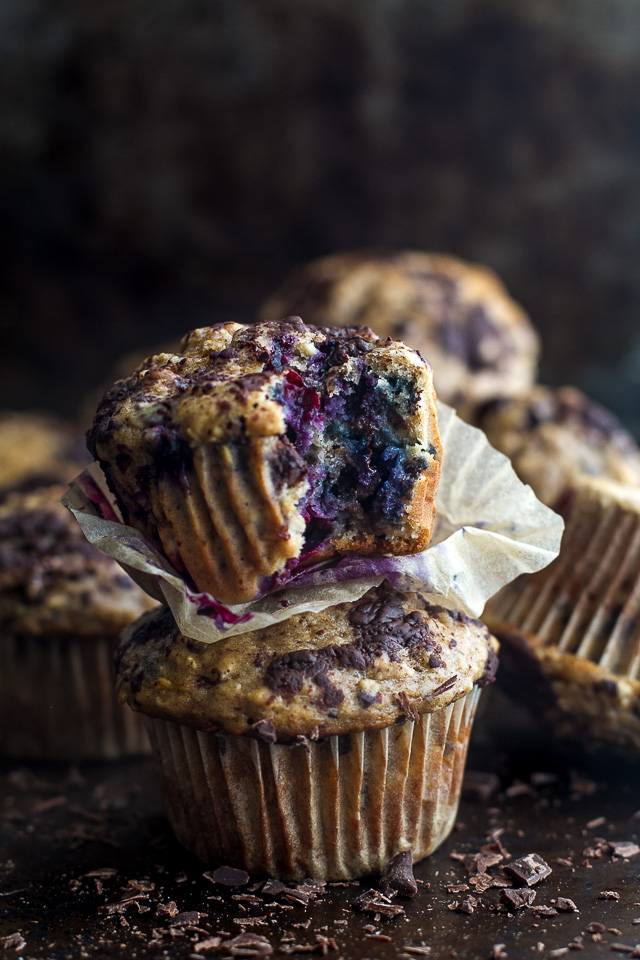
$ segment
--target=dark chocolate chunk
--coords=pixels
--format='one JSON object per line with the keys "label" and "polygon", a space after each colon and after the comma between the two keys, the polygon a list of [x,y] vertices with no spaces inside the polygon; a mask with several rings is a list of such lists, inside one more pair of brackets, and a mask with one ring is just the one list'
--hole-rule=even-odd
{"label": "dark chocolate chunk", "polygon": [[640,848],[636,843],[629,841],[609,841],[609,846],[614,855],[624,858],[629,858],[634,856],[640,852]]}
{"label": "dark chocolate chunk", "polygon": [[278,880],[272,879],[268,879],[264,884],[260,892],[267,895],[276,896],[283,892],[286,888],[285,884]]}
{"label": "dark chocolate chunk", "polygon": [[519,889],[510,888],[501,890],[501,896],[513,910],[518,910],[532,905],[536,895],[536,891],[529,888],[521,888]]}
{"label": "dark chocolate chunk", "polygon": [[411,849],[397,854],[387,863],[382,872],[380,880],[380,887],[382,891],[395,890],[402,896],[411,898],[417,893],[418,887],[413,875]]}
{"label": "dark chocolate chunk", "polygon": [[517,881],[528,886],[536,884],[551,874],[551,868],[537,853],[532,853],[505,865],[504,870],[510,874]]}
{"label": "dark chocolate chunk", "polygon": [[252,724],[249,729],[250,735],[265,742],[270,743],[276,742],[277,738],[276,730],[273,722],[271,718],[266,718]]}
{"label": "dark chocolate chunk", "polygon": [[554,907],[546,905],[533,906],[533,911],[540,916],[556,916],[558,911]]}
{"label": "dark chocolate chunk", "polygon": [[493,682],[495,678],[499,663],[499,659],[493,647],[489,647],[487,658],[482,674],[476,681],[476,686],[483,687]]}
{"label": "dark chocolate chunk", "polygon": [[361,912],[367,912],[377,914],[389,918],[402,914],[405,912],[403,907],[392,903],[389,898],[379,891],[371,889],[358,896],[353,903],[353,908]]}
{"label": "dark chocolate chunk", "polygon": [[553,903],[558,911],[569,912],[577,912],[578,909],[574,901],[568,898],[562,897],[558,897]]}
{"label": "dark chocolate chunk", "polygon": [[228,866],[222,866],[213,871],[208,871],[203,873],[203,877],[211,882],[233,887],[243,886],[248,883],[249,875],[246,871]]}

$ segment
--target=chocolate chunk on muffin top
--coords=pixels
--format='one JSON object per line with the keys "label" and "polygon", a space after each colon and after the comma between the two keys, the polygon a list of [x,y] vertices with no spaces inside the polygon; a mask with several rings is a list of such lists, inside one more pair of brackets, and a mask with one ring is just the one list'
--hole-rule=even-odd
{"label": "chocolate chunk on muffin top", "polygon": [[382,727],[438,710],[469,692],[474,684],[484,685],[492,680],[497,666],[496,643],[482,622],[432,604],[417,594],[401,594],[386,582],[355,603],[344,603],[319,613],[303,613],[275,626],[207,644],[183,637],[168,609],[141,619],[125,632],[117,657],[119,698],[147,715],[162,718],[202,730],[221,730],[276,741],[303,736],[313,738]]}
{"label": "chocolate chunk on muffin top", "polygon": [[227,603],[245,602],[289,579],[300,566],[350,553],[374,555],[417,553],[426,547],[432,534],[441,452],[430,364],[402,343],[381,340],[367,328],[315,328],[291,317],[285,321],[253,325],[221,324],[194,331],[183,340],[181,353],[154,356],[105,394],[88,437],[89,449],[99,459],[126,521],[141,531],[193,585]]}

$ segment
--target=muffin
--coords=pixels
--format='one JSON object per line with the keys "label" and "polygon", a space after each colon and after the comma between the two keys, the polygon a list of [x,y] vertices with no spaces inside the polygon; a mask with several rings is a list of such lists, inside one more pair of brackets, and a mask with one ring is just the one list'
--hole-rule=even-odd
{"label": "muffin", "polygon": [[303,613],[275,626],[208,644],[182,637],[168,609],[143,617],[125,631],[117,659],[119,698],[146,715],[151,739],[163,770],[169,819],[179,840],[206,862],[224,862],[258,874],[289,878],[345,879],[378,870],[397,852],[412,848],[414,861],[426,856],[448,835],[455,818],[471,725],[481,686],[494,679],[497,645],[481,622],[430,603],[417,594],[401,594],[385,582],[354,603],[344,603],[319,613]]}
{"label": "muffin", "polygon": [[640,489],[603,480],[586,481],[565,499],[566,530],[559,556],[544,571],[516,579],[490,601],[483,617],[501,641],[504,669],[501,674],[508,691],[528,701],[536,713],[558,736],[573,739],[589,750],[599,746],[616,747],[628,757],[640,756]]}
{"label": "muffin", "polygon": [[623,483],[640,484],[640,451],[632,436],[625,430],[614,415],[573,387],[551,388],[537,386],[523,397],[489,403],[480,414],[478,419],[491,444],[510,458],[519,477],[531,486],[538,497],[549,505],[554,505],[564,493],[583,478],[599,476]]}
{"label": "muffin", "polygon": [[121,570],[117,564],[89,545],[71,514],[57,502],[67,484],[42,485],[31,492],[17,491],[6,494],[0,506],[0,728],[3,732],[0,751],[6,755],[32,758],[69,759],[114,757],[148,751],[148,742],[141,721],[116,702],[113,686],[112,652],[121,629],[155,605]]}
{"label": "muffin", "polygon": [[472,420],[476,405],[496,396],[514,396],[526,391],[535,380],[539,351],[539,339],[523,309],[512,300],[497,277],[485,267],[469,264],[450,256],[412,251],[381,253],[366,250],[350,252],[319,259],[296,269],[258,311],[260,319],[273,320],[290,313],[299,314],[307,323],[344,325],[365,324],[381,336],[397,338],[425,354],[433,366],[437,397],[455,407],[463,418]]}
{"label": "muffin", "polygon": [[290,317],[287,321],[254,325],[220,324],[191,332],[183,342],[181,353],[154,356],[105,394],[88,437],[89,449],[100,463],[127,523],[139,530],[192,586],[229,605],[248,601],[288,581],[299,568],[352,553],[371,556],[416,554],[427,546],[434,526],[436,490],[440,474],[441,451],[430,366],[402,343],[381,340],[365,328],[314,328]]}
{"label": "muffin", "polygon": [[0,412],[0,449],[2,453],[0,460],[0,496],[19,485],[24,489],[33,489],[42,483],[73,478],[88,460],[83,434],[73,425],[50,414],[13,412]]}

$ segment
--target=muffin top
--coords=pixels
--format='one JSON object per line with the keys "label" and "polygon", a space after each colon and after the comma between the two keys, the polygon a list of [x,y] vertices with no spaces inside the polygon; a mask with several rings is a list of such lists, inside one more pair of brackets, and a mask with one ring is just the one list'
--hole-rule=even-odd
{"label": "muffin top", "polygon": [[146,616],[125,631],[117,657],[119,699],[146,714],[200,729],[252,735],[271,741],[302,737],[313,738],[382,727],[443,708],[470,691],[474,684],[490,683],[497,666],[496,643],[482,622],[428,602],[417,594],[402,594],[385,582],[354,603],[344,603],[319,613],[303,613],[272,627],[206,644],[182,637],[168,609]]}
{"label": "muffin top", "polygon": [[106,392],[87,438],[90,451],[99,459],[127,523],[141,531],[191,584],[228,604],[249,601],[274,586],[269,577],[289,578],[297,566],[352,553],[373,555],[418,553],[429,544],[435,517],[435,496],[440,474],[441,449],[430,365],[417,352],[398,342],[382,340],[366,328],[317,328],[291,316],[286,321],[258,324],[220,324],[191,332],[184,340],[180,354],[161,354],[148,360],[135,373]]}
{"label": "muffin top", "polygon": [[88,543],[74,518],[57,500],[66,492],[66,484],[50,484],[25,492],[19,490],[9,493],[0,504],[0,623],[3,629],[19,634],[115,636],[138,616],[156,606],[113,561]]}
{"label": "muffin top", "polygon": [[383,253],[362,250],[321,258],[296,269],[258,311],[260,318],[270,320],[294,312],[311,324],[367,325],[380,335],[400,339],[427,355],[433,367],[437,395],[470,420],[475,405],[495,396],[512,396],[523,392],[534,382],[539,352],[539,340],[525,312],[509,296],[503,285],[490,270],[445,255],[410,251]]}
{"label": "muffin top", "polygon": [[549,505],[555,504],[566,490],[587,477],[601,477],[628,484],[640,484],[640,451],[632,436],[626,431],[614,415],[573,387],[550,388],[538,386],[523,397],[489,404],[480,414],[479,423],[491,443],[510,458],[519,477],[531,486],[538,497]]}
{"label": "muffin top", "polygon": [[4,495],[17,485],[26,490],[35,488],[44,482],[71,480],[88,461],[83,435],[75,426],[49,414],[9,412],[1,412],[0,417],[0,449],[2,453],[0,460],[0,495]]}

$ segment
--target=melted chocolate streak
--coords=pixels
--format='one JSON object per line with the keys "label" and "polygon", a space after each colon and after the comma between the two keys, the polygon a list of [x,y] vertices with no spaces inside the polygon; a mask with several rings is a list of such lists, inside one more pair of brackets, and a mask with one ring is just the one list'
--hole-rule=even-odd
{"label": "melted chocolate streak", "polygon": [[[403,595],[388,588],[379,591],[377,596],[363,599],[350,611],[349,620],[358,637],[352,642],[340,645],[334,644],[315,650],[309,649],[289,652],[271,660],[264,675],[265,684],[275,693],[284,697],[292,697],[300,691],[307,678],[321,689],[317,704],[324,708],[338,706],[344,699],[344,693],[334,686],[327,675],[329,670],[337,667],[365,670],[378,657],[386,653],[390,661],[399,661],[400,650],[429,651],[429,666],[436,668],[444,665],[439,655],[443,648],[433,638],[420,612],[414,611],[405,615],[400,602],[405,599]],[[367,708],[373,701],[369,696],[360,700]]]}

